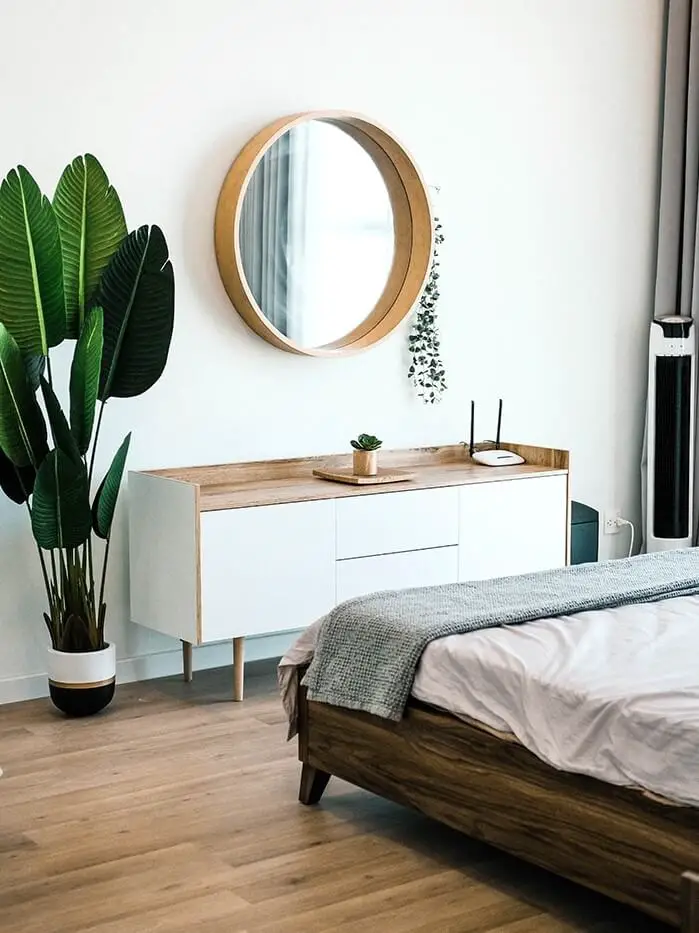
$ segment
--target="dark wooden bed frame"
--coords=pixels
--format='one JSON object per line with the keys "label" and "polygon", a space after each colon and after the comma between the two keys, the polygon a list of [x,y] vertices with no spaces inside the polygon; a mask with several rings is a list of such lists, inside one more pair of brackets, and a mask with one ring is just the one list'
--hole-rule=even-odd
{"label": "dark wooden bed frame", "polygon": [[305,805],[318,803],[332,774],[388,799],[416,809],[441,822],[521,858],[632,906],[682,929],[683,933],[699,933],[699,809],[665,804],[635,790],[617,787],[586,777],[554,770],[520,745],[462,721],[454,716],[411,701],[401,722],[395,723],[354,711],[308,701],[304,688],[298,689],[299,760],[303,763],[299,798]]}

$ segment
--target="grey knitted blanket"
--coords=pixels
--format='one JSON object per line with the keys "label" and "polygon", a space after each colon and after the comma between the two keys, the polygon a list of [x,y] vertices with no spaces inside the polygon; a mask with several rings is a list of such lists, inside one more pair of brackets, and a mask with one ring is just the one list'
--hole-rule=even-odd
{"label": "grey knitted blanket", "polygon": [[658,600],[699,593],[699,549],[690,548],[470,583],[452,584],[378,593],[345,601],[330,612],[322,624],[314,656],[303,682],[312,700],[363,711],[391,720],[401,720],[422,652],[430,642],[442,637],[491,627],[528,622],[541,618]]}

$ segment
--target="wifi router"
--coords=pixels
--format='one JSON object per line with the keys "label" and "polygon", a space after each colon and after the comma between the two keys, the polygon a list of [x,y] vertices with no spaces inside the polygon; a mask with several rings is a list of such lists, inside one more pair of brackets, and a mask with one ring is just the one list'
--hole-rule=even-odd
{"label": "wifi router", "polygon": [[512,451],[500,447],[500,440],[503,402],[501,398],[499,402],[497,428],[495,444],[495,448],[486,450],[475,450],[474,436],[475,416],[475,402],[471,400],[471,413],[470,434],[469,453],[473,462],[491,467],[519,465],[525,462],[523,457]]}
{"label": "wifi router", "polygon": [[516,465],[524,463],[524,459],[519,455],[511,451],[504,449],[497,449],[493,450],[477,451],[470,457],[473,461],[482,465],[494,467],[497,466],[507,466]]}

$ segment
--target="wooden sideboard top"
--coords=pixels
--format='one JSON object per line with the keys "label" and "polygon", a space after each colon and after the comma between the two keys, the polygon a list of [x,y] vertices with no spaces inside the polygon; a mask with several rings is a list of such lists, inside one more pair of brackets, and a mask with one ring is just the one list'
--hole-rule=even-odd
{"label": "wooden sideboard top", "polygon": [[[381,450],[379,454],[381,466],[408,470],[416,475],[414,479],[389,485],[355,486],[329,481],[313,476],[313,469],[320,466],[348,466],[351,462],[351,454],[335,455],[295,459],[248,462],[143,471],[149,475],[197,486],[199,491],[199,508],[201,512],[342,497],[377,494],[516,479],[567,472],[569,465],[568,451],[517,444],[503,443],[503,447],[519,452],[526,462],[519,466],[493,468],[473,463],[463,445],[399,450]],[[478,445],[481,450],[494,445],[486,443]]]}

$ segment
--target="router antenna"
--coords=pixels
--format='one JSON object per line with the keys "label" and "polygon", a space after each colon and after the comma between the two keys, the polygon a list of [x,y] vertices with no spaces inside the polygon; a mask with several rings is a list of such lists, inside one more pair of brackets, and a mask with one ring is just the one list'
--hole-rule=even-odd
{"label": "router antenna", "polygon": [[474,451],[474,433],[475,411],[475,405],[474,400],[471,400],[471,409],[470,432],[470,438],[469,453],[472,458]]}
{"label": "router antenna", "polygon": [[502,399],[499,399],[498,417],[495,447],[496,449],[500,449],[500,440],[501,431],[502,411],[503,403]]}

